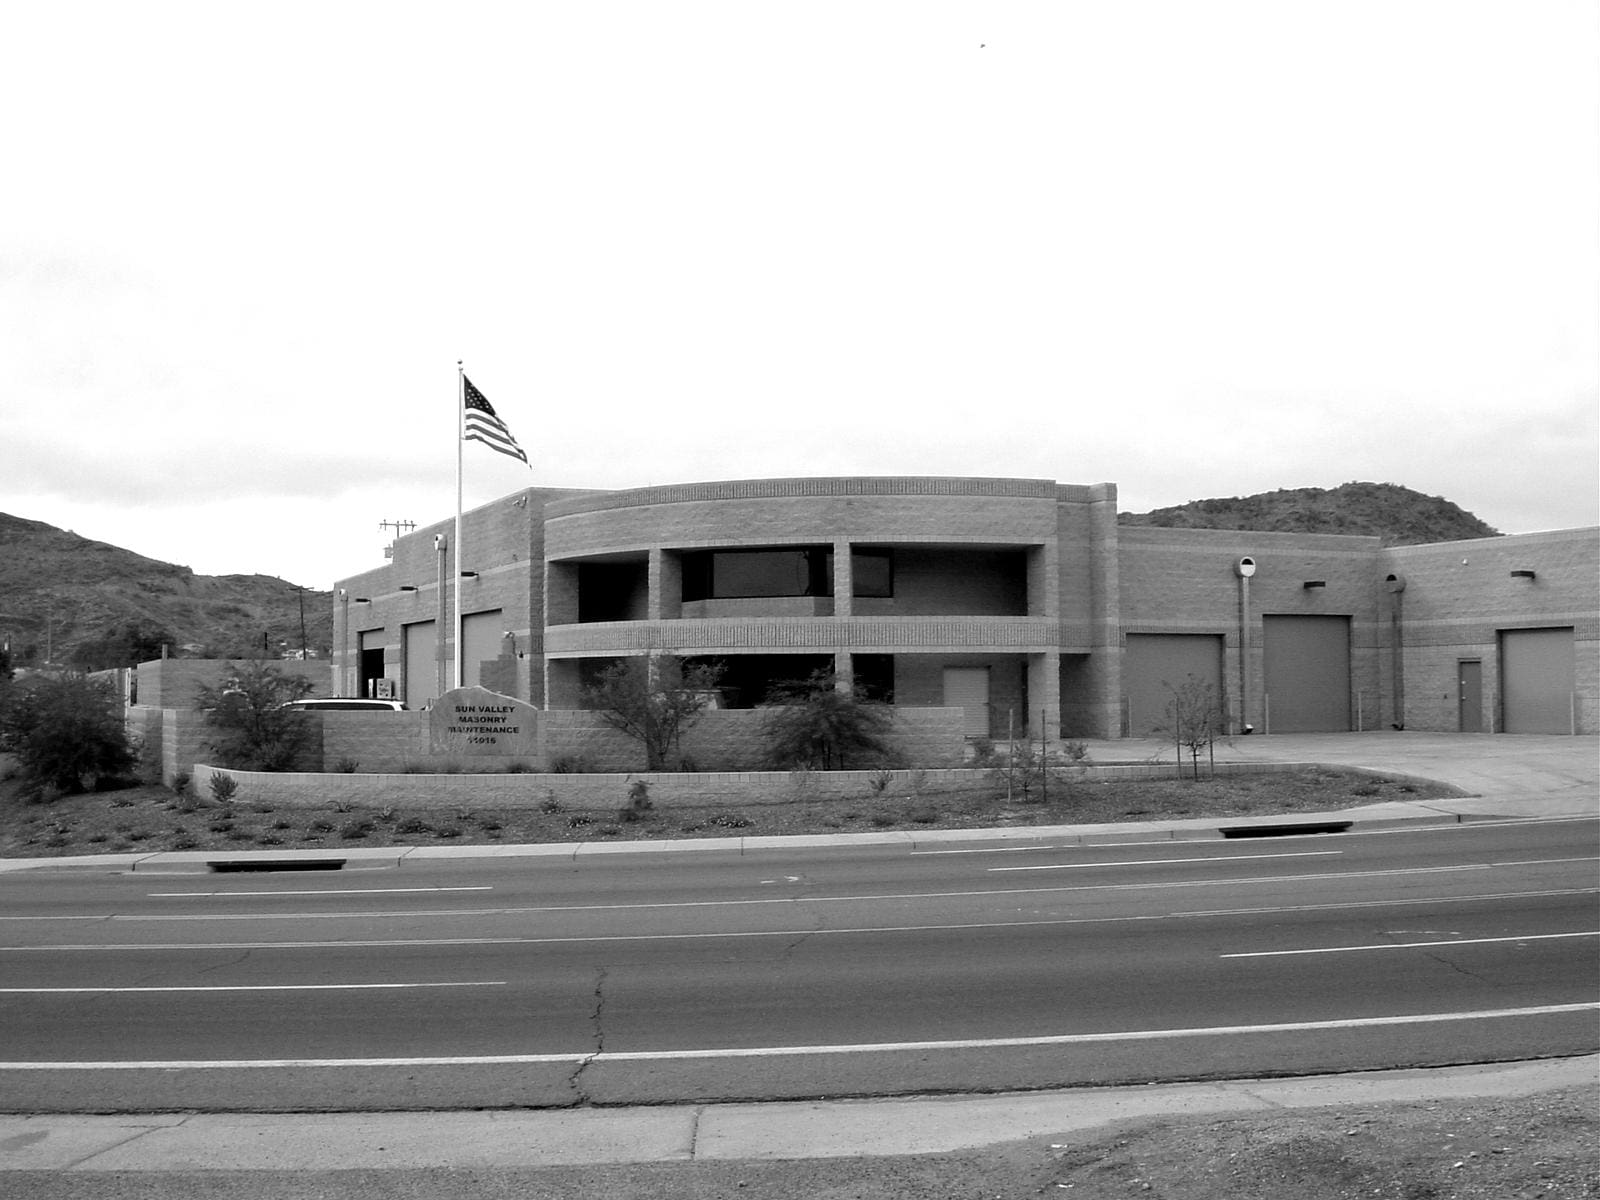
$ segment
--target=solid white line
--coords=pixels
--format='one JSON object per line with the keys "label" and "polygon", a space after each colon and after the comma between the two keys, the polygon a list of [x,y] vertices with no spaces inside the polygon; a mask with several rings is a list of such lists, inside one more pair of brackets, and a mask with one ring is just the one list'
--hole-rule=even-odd
{"label": "solid white line", "polygon": [[159,893],[148,893],[151,898],[221,898],[240,897],[348,895],[459,892],[493,890],[492,884],[467,886],[414,887],[406,888],[328,889],[281,891],[268,890],[260,891],[206,891]]}
{"label": "solid white line", "polygon": [[996,867],[986,868],[990,872],[1018,872],[1154,865],[1191,865],[1232,861],[1253,861],[1266,859],[1338,856],[1344,853],[1336,850],[1316,852],[1291,852],[1264,854],[1225,855],[1175,858],[1154,860],[1127,860],[1119,861]]}
{"label": "solid white line", "polygon": [[1244,1026],[1209,1027],[989,1039],[680,1050],[575,1052],[515,1055],[324,1059],[111,1061],[84,1062],[0,1062],[0,1070],[94,1070],[253,1069],[265,1068],[478,1066],[626,1062],[998,1049],[1261,1034],[1277,1034],[1560,1015],[1600,1009],[1600,1001],[1513,1009],[1436,1013]]}
{"label": "solid white line", "polygon": [[495,986],[506,986],[506,981],[466,981],[460,982],[336,984],[322,985],[234,985],[119,987],[105,986],[46,988],[0,988],[0,994],[20,995],[31,994],[81,994],[252,992],[366,990],[393,990]]}
{"label": "solid white line", "polygon": [[1433,947],[1519,942],[1600,936],[1600,931],[1581,931],[1564,933],[1464,939],[1449,939],[1434,941],[1403,943],[1392,943],[1272,951],[1228,953],[1218,956],[1225,959],[1290,956]]}
{"label": "solid white line", "polygon": [[1591,887],[1520,892],[1477,894],[1455,897],[1396,898],[1392,899],[1230,909],[1226,910],[1192,910],[1178,912],[1170,915],[1181,918],[1233,916],[1333,910],[1345,911],[1349,909],[1461,903],[1489,900],[1540,898],[1574,895],[1588,895],[1600,893],[1600,888]]}

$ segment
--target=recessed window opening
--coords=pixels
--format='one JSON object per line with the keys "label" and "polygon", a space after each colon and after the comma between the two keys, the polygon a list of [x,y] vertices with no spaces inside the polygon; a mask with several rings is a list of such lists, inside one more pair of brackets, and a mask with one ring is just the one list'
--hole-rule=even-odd
{"label": "recessed window opening", "polygon": [[821,546],[792,547],[688,552],[683,557],[683,595],[684,601],[787,597],[831,596],[833,588],[832,548]]}
{"label": "recessed window opening", "polygon": [[852,595],[859,598],[892,598],[894,594],[893,552],[888,549],[852,549]]}

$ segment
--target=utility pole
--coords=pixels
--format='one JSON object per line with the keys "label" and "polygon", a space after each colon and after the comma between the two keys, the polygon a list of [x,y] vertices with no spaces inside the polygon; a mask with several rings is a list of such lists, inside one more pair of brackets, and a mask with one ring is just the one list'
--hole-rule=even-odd
{"label": "utility pole", "polygon": [[[412,531],[416,528],[416,522],[402,519],[393,521],[386,520],[380,521],[378,527],[382,530],[394,530],[396,543],[402,534]],[[385,549],[385,557],[392,559],[394,554],[394,541]]]}

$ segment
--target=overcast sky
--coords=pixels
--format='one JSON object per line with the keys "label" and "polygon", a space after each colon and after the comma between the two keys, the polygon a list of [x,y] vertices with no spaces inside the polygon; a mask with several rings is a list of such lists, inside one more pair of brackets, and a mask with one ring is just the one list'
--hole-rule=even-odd
{"label": "overcast sky", "polygon": [[458,359],[530,454],[532,470],[474,443],[466,448],[468,508],[525,485],[616,488],[711,479],[822,474],[1008,475],[1118,484],[1123,510],[1354,480],[1390,481],[1451,499],[1506,533],[1599,523],[1600,9],[1590,0],[1053,0],[1049,2],[592,0],[239,4],[53,0],[7,8],[0,72],[0,509],[212,574],[264,572],[316,587],[382,563],[382,520],[436,521],[454,515]]}

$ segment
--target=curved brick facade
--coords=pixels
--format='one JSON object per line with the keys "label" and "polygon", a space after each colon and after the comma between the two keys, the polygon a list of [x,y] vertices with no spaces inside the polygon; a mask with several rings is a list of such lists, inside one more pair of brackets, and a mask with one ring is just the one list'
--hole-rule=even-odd
{"label": "curved brick facade", "polygon": [[[728,702],[737,708],[758,702],[764,682],[826,666],[886,693],[898,707],[963,707],[970,732],[1042,729],[1054,736],[1113,737],[1159,727],[1180,670],[1214,683],[1232,727],[1462,729],[1469,718],[1463,678],[1481,679],[1485,731],[1514,727],[1518,688],[1566,688],[1573,729],[1594,732],[1600,668],[1595,530],[1577,530],[1429,547],[1384,548],[1373,538],[1117,526],[1115,487],[1029,479],[848,477],[721,481],[604,492],[529,489],[467,513],[459,565],[448,520],[398,539],[390,564],[340,582],[335,602],[335,691],[394,690],[416,707],[451,684],[454,572],[466,569],[461,602],[468,625],[465,679],[552,709],[576,708],[588,673],[620,657],[658,651],[716,659],[728,667]],[[1517,631],[1551,631],[1532,666],[1517,665],[1529,645]],[[1246,588],[1234,566],[1247,555],[1258,565]]]}

